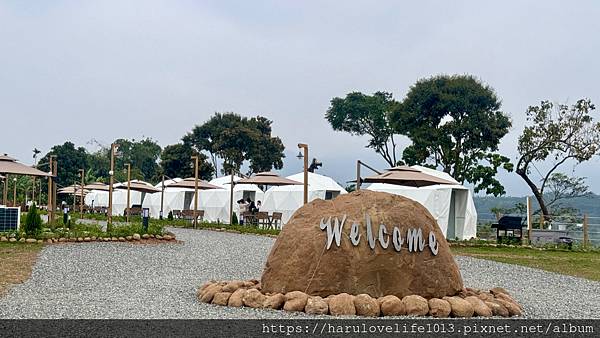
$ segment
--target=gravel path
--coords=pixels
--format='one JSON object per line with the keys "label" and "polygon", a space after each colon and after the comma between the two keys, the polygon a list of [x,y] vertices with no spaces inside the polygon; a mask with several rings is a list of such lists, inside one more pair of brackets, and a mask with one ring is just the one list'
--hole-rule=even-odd
{"label": "gravel path", "polygon": [[[150,245],[123,243],[75,243],[46,246],[41,253],[30,280],[11,289],[7,296],[0,298],[0,318],[270,318],[307,317],[302,314],[244,308],[231,308],[202,304],[195,299],[195,292],[198,286],[210,279],[222,280],[259,278],[273,239],[266,237],[184,229],[173,229],[182,243]],[[481,288],[501,286],[509,290],[524,306],[528,317],[543,318],[600,318],[600,283],[532,269],[466,257],[457,257],[466,286]]]}

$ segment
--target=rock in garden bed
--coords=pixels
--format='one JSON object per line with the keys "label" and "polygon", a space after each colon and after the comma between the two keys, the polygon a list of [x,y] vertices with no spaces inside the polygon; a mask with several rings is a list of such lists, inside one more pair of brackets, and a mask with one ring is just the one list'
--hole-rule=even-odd
{"label": "rock in garden bed", "polygon": [[406,316],[428,316],[438,318],[455,317],[459,318],[482,317],[505,317],[520,316],[524,314],[522,308],[506,290],[499,292],[479,290],[468,292],[465,288],[455,296],[449,297],[427,299],[418,295],[411,295],[400,298],[394,295],[375,298],[367,294],[353,295],[345,293],[334,295],[330,295],[325,298],[309,295],[300,291],[293,291],[286,294],[276,293],[263,293],[256,280],[244,281],[236,280],[232,281],[210,281],[198,288],[197,297],[200,302],[223,306],[239,307],[243,306],[259,309],[269,309],[296,312],[303,312],[313,315],[321,315],[344,316],[353,315],[367,317]]}

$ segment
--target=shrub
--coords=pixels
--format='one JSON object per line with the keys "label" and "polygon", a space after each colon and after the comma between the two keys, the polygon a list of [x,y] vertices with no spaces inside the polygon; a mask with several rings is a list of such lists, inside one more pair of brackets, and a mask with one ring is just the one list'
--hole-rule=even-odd
{"label": "shrub", "polygon": [[232,217],[231,224],[234,225],[238,225],[238,221],[237,214],[234,212],[232,215]]}
{"label": "shrub", "polygon": [[170,210],[167,217],[168,220],[172,220],[174,219],[173,214],[172,210],[171,212]]}
{"label": "shrub", "polygon": [[42,220],[38,212],[35,202],[29,209],[26,217],[25,224],[25,233],[29,235],[36,235],[41,231],[42,227]]}

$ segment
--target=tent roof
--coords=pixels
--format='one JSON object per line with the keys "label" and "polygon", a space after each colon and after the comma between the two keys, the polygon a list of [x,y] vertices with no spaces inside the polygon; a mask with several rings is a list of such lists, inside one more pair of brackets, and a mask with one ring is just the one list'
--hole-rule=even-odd
{"label": "tent roof", "polygon": [[[335,180],[330,177],[316,173],[308,172],[308,177],[309,189],[314,190],[333,190],[335,191],[340,190],[345,190],[345,188],[338,184]],[[291,179],[299,182],[304,183],[304,174],[305,173],[301,172],[293,175],[287,176],[288,179]]]}
{"label": "tent roof", "polygon": [[[209,183],[220,186],[229,185],[231,181],[231,175],[227,175],[225,176],[219,177],[211,180]],[[234,175],[233,178],[234,182],[241,180],[241,177]]]}
{"label": "tent roof", "polygon": [[[166,188],[170,185],[182,181],[182,179],[180,178],[172,178],[174,179],[169,179],[164,181],[165,187]],[[162,181],[153,186],[156,188],[161,189],[162,189]]]}
{"label": "tent roof", "polygon": [[99,182],[93,182],[84,186],[84,189],[89,190],[94,190],[107,191],[109,190],[109,186],[103,183]]}
{"label": "tent roof", "polygon": [[[58,194],[78,195],[79,196],[81,194],[82,190],[80,189],[80,185],[70,185],[72,186],[65,187],[58,190],[57,193]],[[85,189],[85,187],[84,186],[83,193],[85,195],[90,192],[89,190]]]}
{"label": "tent roof", "polygon": [[16,159],[10,157],[5,154],[0,156],[0,173],[5,174],[11,174],[31,176],[37,176],[48,177],[52,175],[32,167],[22,164],[16,161]]}

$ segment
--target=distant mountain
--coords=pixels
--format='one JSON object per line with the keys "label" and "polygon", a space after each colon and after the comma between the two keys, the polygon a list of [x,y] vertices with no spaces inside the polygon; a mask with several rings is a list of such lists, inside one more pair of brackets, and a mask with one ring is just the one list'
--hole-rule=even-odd
{"label": "distant mountain", "polygon": [[[501,197],[479,196],[475,196],[474,199],[475,206],[478,214],[484,217],[488,215],[492,215],[491,208],[512,208],[518,203],[526,203],[526,197],[513,197],[507,196]],[[576,208],[583,214],[587,213],[590,216],[600,216],[600,195],[592,194],[588,196],[564,200],[560,202],[562,206]],[[539,206],[536,200],[532,197],[533,208],[537,210]]]}

